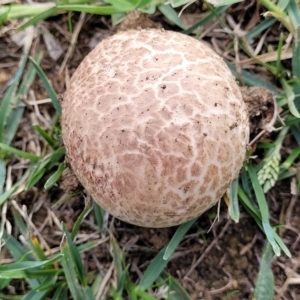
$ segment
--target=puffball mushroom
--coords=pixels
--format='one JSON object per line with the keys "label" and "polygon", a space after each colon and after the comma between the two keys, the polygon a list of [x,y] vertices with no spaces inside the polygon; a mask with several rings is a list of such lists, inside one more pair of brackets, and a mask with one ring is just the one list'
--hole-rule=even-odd
{"label": "puffball mushroom", "polygon": [[114,216],[126,222],[145,227],[167,227],[177,225],[197,217],[216,203],[239,173],[244,161],[249,135],[249,128],[247,110],[237,83],[225,63],[216,53],[203,43],[193,38],[176,32],[154,29],[132,30],[118,33],[104,40],[91,52],[85,58],[74,73],[63,99],[62,134],[70,164],[75,174],[86,190],[100,206]]}

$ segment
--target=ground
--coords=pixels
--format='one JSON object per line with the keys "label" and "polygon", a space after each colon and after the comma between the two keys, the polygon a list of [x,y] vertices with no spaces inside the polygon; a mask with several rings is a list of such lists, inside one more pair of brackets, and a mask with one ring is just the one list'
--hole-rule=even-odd
{"label": "ground", "polygon": [[[264,248],[266,244],[266,237],[254,220],[242,206],[240,219],[237,224],[229,218],[227,205],[221,200],[219,216],[216,206],[201,216],[185,236],[165,269],[184,286],[193,299],[251,299],[255,285]],[[267,200],[272,225],[286,224],[277,231],[293,255],[291,259],[283,254],[279,257],[273,256],[272,267],[275,278],[276,299],[300,299],[299,271],[300,255],[300,204],[298,196],[294,191],[295,182],[289,178],[278,182],[267,194]],[[59,251],[62,235],[59,226],[60,222],[64,222],[68,230],[72,230],[76,220],[85,206],[86,194],[76,194],[63,204],[52,207],[65,193],[65,187],[60,183],[47,191],[42,188],[46,178],[29,190],[22,192],[9,203],[7,218],[13,224],[13,211],[25,206],[34,226],[30,228],[34,236],[44,240],[53,253]],[[58,94],[63,94],[70,77],[83,58],[98,41],[116,31],[118,28],[112,28],[108,17],[86,15],[81,25],[76,45],[62,70],[61,67],[69,46],[69,34],[65,15],[60,15],[49,19],[42,25],[56,37],[64,52],[57,61],[53,61],[40,35],[35,39],[30,53],[33,57],[40,49],[45,51],[41,66]],[[141,228],[108,218],[106,227],[116,239],[120,247],[124,251],[132,281],[137,280],[146,268],[148,263],[169,240],[175,232],[177,228],[155,229]],[[105,238],[105,232],[95,234],[95,217],[91,212],[81,225],[77,240],[81,241],[103,237],[103,243],[96,248],[82,254],[82,259],[87,270],[100,272],[103,276],[107,273],[112,261],[110,245]],[[31,96],[27,100],[25,113],[12,146],[36,153],[39,139],[31,124],[36,121],[36,109],[28,102],[48,98],[40,79],[36,79],[33,83]],[[12,29],[4,34],[0,42],[0,96],[4,94],[9,81],[16,70],[22,51],[11,39]],[[237,23],[241,22],[241,29],[248,30],[261,20],[260,12],[262,8],[250,0],[246,4],[233,6],[226,16]],[[230,54],[226,53],[226,48],[231,38],[225,31],[212,29],[221,28],[218,22],[213,21],[202,28],[203,39],[212,44],[214,49],[220,54],[224,53],[226,58],[230,58]],[[190,23],[205,12],[198,3],[188,7],[183,16],[184,21]],[[147,23],[173,30],[180,30],[157,12]],[[54,110],[50,103],[39,105],[39,111],[44,119],[44,124],[51,122]],[[26,289],[24,281],[16,280],[11,283],[11,290],[6,290],[7,294],[23,295]],[[14,167],[11,174],[13,181],[20,177],[22,164],[16,157],[12,157],[8,164]],[[282,156],[286,157],[296,145],[293,135],[288,135],[281,150]],[[274,82],[269,72],[258,65],[251,65],[251,72],[255,74],[259,73],[265,81]],[[277,23],[270,28],[267,40],[269,45],[277,43],[279,27]],[[256,142],[252,146],[254,161],[259,162],[262,149],[256,149]],[[3,262],[11,262],[11,257],[4,246],[0,257]],[[259,132],[258,127],[262,126],[260,118],[252,129],[252,133],[255,137]],[[74,27],[80,22],[79,14],[72,14],[72,20]],[[276,132],[262,134],[263,139],[274,139]],[[267,112],[274,111],[273,103],[266,101]],[[290,284],[289,278],[296,278],[296,284]],[[19,232],[13,229],[13,235],[18,238]],[[266,114],[265,121],[270,122],[270,114]],[[33,230],[35,225],[38,229],[39,235]],[[242,10],[245,21],[241,21]],[[290,60],[284,62],[288,68]],[[255,47],[259,41],[253,41]],[[46,150],[42,147],[41,153]],[[242,59],[244,54],[240,53]]]}

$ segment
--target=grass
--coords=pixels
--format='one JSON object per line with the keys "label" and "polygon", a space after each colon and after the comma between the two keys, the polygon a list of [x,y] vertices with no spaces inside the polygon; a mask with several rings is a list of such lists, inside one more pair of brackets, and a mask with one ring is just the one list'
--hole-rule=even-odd
{"label": "grass", "polygon": [[[165,271],[166,266],[191,227],[198,220],[193,220],[178,227],[173,237],[154,257],[143,272],[139,280],[132,280],[126,260],[126,253],[106,226],[107,214],[97,205],[88,201],[70,230],[58,221],[56,225],[60,230],[61,243],[59,249],[50,249],[43,237],[33,223],[25,208],[20,206],[14,199],[23,192],[43,184],[45,190],[51,190],[59,180],[67,165],[64,161],[65,150],[60,144],[60,128],[58,120],[61,113],[61,107],[56,93],[45,73],[39,66],[44,53],[39,53],[34,57],[22,56],[18,68],[5,93],[0,106],[0,191],[1,221],[0,228],[1,248],[8,250],[12,258],[12,262],[0,265],[0,298],[5,299],[68,299],[102,299],[108,295],[113,299],[155,299],[159,292],[167,299],[192,299],[180,283]],[[294,178],[296,182],[296,192],[300,191],[300,180],[295,164],[300,159],[300,58],[299,34],[300,18],[299,2],[295,0],[274,2],[260,0],[260,4],[264,6],[268,17],[243,35],[235,35],[234,31],[227,30],[233,41],[228,47],[233,49],[235,39],[238,43],[238,48],[272,75],[273,81],[262,80],[260,76],[246,70],[237,71],[232,60],[228,64],[237,78],[246,85],[263,86],[273,91],[281,111],[280,116],[284,123],[276,122],[275,127],[279,129],[273,136],[273,140],[264,140],[257,146],[263,149],[259,163],[250,157],[238,180],[234,182],[228,195],[230,199],[229,213],[233,220],[238,222],[240,216],[239,203],[256,222],[265,236],[266,248],[261,260],[254,296],[258,299],[272,299],[274,292],[274,280],[271,268],[272,254],[291,256],[290,250],[285,245],[276,227],[272,227],[266,197],[267,192],[279,182],[285,179]],[[218,1],[227,5],[215,8],[207,2],[207,14],[188,27],[184,25],[174,7],[185,5],[188,1],[171,1],[171,5],[166,5],[161,1],[143,1],[125,0],[107,1],[101,5],[94,1],[71,0],[67,3],[61,2],[4,5],[0,7],[0,20],[4,25],[15,19],[21,20],[20,29],[36,24],[51,16],[71,11],[107,15],[111,16],[112,23],[120,22],[127,12],[138,9],[146,13],[153,13],[157,10],[186,34],[190,34],[196,30],[200,35],[202,27],[210,22],[217,20],[226,27],[222,13],[226,12],[233,4],[225,1]],[[51,127],[43,128],[37,124],[33,126],[42,146],[42,150],[33,153],[18,148],[13,144],[26,108],[23,104],[35,79],[37,75],[51,100],[54,110]],[[270,51],[277,55],[275,60],[262,59],[255,55],[251,46],[251,40],[260,39],[265,30],[277,22],[291,37],[291,44],[286,44],[283,38],[279,38],[277,45],[269,45]],[[108,242],[112,261],[105,275],[98,272],[89,272],[83,263],[82,254],[103,244]],[[97,232],[96,238],[86,241],[80,241],[78,237],[79,229],[92,214]],[[26,284],[26,295],[7,295],[8,287],[12,284],[13,280],[20,280]],[[282,145],[289,133],[299,145],[285,157],[281,157]],[[16,157],[22,166],[22,172],[11,180],[10,161]],[[282,63],[281,57],[286,50],[285,46],[292,48],[291,68],[287,69]],[[72,196],[67,194],[54,205],[59,205]],[[13,223],[8,220],[8,206],[12,215]],[[15,239],[13,232],[18,232],[22,239]],[[229,294],[223,299],[231,299]]]}

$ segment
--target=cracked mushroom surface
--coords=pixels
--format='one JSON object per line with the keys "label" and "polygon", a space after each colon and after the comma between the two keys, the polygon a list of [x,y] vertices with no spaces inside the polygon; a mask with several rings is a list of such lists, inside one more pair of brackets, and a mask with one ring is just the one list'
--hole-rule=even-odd
{"label": "cracked mushroom surface", "polygon": [[180,33],[156,29],[130,30],[116,34],[104,40],[91,52],[87,55],[73,75],[63,100],[62,133],[71,167],[81,183],[97,203],[115,217],[132,224],[147,227],[167,227],[177,225],[197,217],[214,205],[222,196],[233,180],[237,178],[244,161],[249,137],[249,126],[247,109],[236,81],[221,57],[202,42]]}

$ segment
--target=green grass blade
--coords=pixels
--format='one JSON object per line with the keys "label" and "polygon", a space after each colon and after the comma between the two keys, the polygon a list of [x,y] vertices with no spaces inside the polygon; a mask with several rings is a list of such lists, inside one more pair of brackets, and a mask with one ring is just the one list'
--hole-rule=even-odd
{"label": "green grass blade", "polygon": [[105,0],[105,2],[112,5],[112,7],[120,11],[124,10],[129,11],[131,11],[135,9],[136,8],[136,4],[133,3],[133,1],[123,0]]}
{"label": "green grass blade", "polygon": [[91,211],[92,210],[91,205],[89,202],[84,209],[80,214],[75,223],[73,227],[71,235],[71,239],[73,240],[78,232],[80,226],[82,222],[87,216]]}
{"label": "green grass blade", "polygon": [[117,284],[115,292],[116,296],[121,296],[124,288],[125,278],[127,275],[127,268],[123,269],[123,254],[118,244],[113,235],[111,235],[110,240],[111,247],[114,264],[115,272],[117,279]]}
{"label": "green grass blade", "polygon": [[6,10],[3,9],[3,6],[0,6],[0,26],[2,27],[5,21],[8,20],[9,16],[9,8]]}
{"label": "green grass blade", "polygon": [[56,171],[49,177],[44,186],[45,189],[48,189],[55,185],[56,183],[60,178],[63,172],[66,168],[66,163],[64,162],[62,163],[61,163]]}
{"label": "green grass blade", "polygon": [[284,39],[283,34],[282,32],[279,37],[279,40],[277,50],[277,58],[275,71],[275,75],[278,79],[279,78],[282,70],[281,63],[281,58],[283,43]]}
{"label": "green grass blade", "polygon": [[[11,281],[11,279],[2,279],[0,282],[0,291],[7,287],[10,283]],[[1,298],[1,293],[0,295],[0,300]]]}
{"label": "green grass blade", "polygon": [[[252,198],[252,190],[249,177],[247,171],[245,167],[244,166],[240,174],[241,183],[244,191],[249,198],[253,205],[256,205],[256,203]],[[239,193],[239,188],[238,191]]]}
{"label": "green grass blade", "polygon": [[299,27],[295,34],[294,44],[293,47],[292,66],[292,73],[293,77],[297,79],[293,85],[294,94],[296,95],[295,101],[295,105],[298,111],[300,111],[300,29]]}
{"label": "green grass blade", "polygon": [[190,27],[183,31],[183,33],[188,34],[190,34],[195,30],[211,21],[217,16],[221,14],[227,10],[231,6],[222,6],[224,7],[219,7],[215,9],[209,13],[204,17],[200,20],[198,21]]}
{"label": "green grass blade", "polygon": [[282,172],[286,170],[291,167],[293,163],[294,163],[296,159],[300,157],[300,146],[299,146],[294,149],[293,150],[286,159],[280,166],[280,172]]}
{"label": "green grass blade", "polygon": [[100,230],[101,233],[103,226],[105,211],[106,210],[104,210],[94,201],[92,202],[93,210],[96,220],[97,224]]}
{"label": "green grass blade", "polygon": [[[19,260],[25,255],[28,253],[28,250],[23,247],[13,236],[8,235],[6,231],[4,231],[2,236],[1,239],[4,243],[6,248],[7,248],[14,259],[18,261]],[[27,259],[34,260],[34,257],[30,254],[31,255],[27,256]]]}
{"label": "green grass blade", "polygon": [[291,169],[293,170],[286,170],[280,173],[278,177],[278,181],[290,178],[296,176],[298,173],[299,172],[295,169]]}
{"label": "green grass blade", "polygon": [[66,257],[69,261],[72,260],[72,264],[75,269],[77,275],[79,279],[80,284],[84,287],[87,287],[87,278],[84,266],[81,259],[80,254],[75,244],[73,243],[72,238],[68,231],[66,229],[64,225],[63,224],[63,229],[66,239],[66,245],[63,247],[66,248]]}
{"label": "green grass blade", "polygon": [[51,2],[48,2],[44,3],[27,4],[11,5],[6,5],[0,6],[0,16],[5,14],[5,18],[0,19],[2,22],[7,21],[11,19],[26,17],[33,16],[41,13],[49,9],[54,6],[55,6],[55,3]]}
{"label": "green grass blade", "polygon": [[22,300],[43,300],[47,294],[51,292],[51,290],[55,287],[54,285],[57,280],[57,276],[48,276],[42,281],[40,286],[34,289],[33,289],[27,294],[23,297],[22,296]]}
{"label": "green grass blade", "polygon": [[6,178],[6,165],[4,160],[2,159],[0,159],[0,195],[2,194],[4,190],[4,186]]}
{"label": "green grass blade", "polygon": [[159,11],[168,19],[179,27],[184,30],[185,28],[185,27],[181,20],[178,16],[178,13],[169,5],[164,5],[166,4],[158,6]]}
{"label": "green grass blade", "polygon": [[260,263],[260,267],[256,284],[254,292],[254,299],[259,300],[272,300],[274,296],[274,276],[271,268],[272,258],[274,254],[273,255],[272,247],[269,242],[267,244]]}
{"label": "green grass blade", "polygon": [[209,1],[209,0],[206,2],[213,3],[214,6],[217,7],[227,5],[232,5],[239,2],[241,2],[244,0],[219,0]]}
{"label": "green grass blade", "polygon": [[296,29],[300,27],[300,17],[299,0],[298,2],[298,6],[295,0],[289,0],[289,5],[287,7],[287,12],[289,16],[291,21]]}
{"label": "green grass blade", "polygon": [[275,254],[278,256],[280,255],[280,249],[274,238],[273,231],[271,226],[269,222],[269,212],[264,193],[258,181],[257,176],[253,167],[251,164],[247,165],[248,169],[248,173],[252,182],[252,183],[257,200],[259,207],[261,215],[262,221],[262,225],[268,240],[272,246]]}
{"label": "green grass blade", "polygon": [[[245,37],[249,41],[257,37],[264,31],[269,28],[278,21],[274,18],[266,18],[266,19],[258,23],[258,25],[253,28],[247,33]],[[284,0],[285,4],[280,6],[278,2],[278,6],[282,8],[283,10],[285,7],[285,6],[288,2]]]}
{"label": "green grass blade", "polygon": [[[263,229],[260,212],[259,211],[252,203],[249,199],[248,197],[241,187],[239,187],[238,190],[238,194],[241,200],[241,202],[245,208],[252,217],[254,219],[261,230],[264,231]],[[291,253],[290,252],[282,240],[278,235],[277,233],[273,231],[273,235],[275,240],[279,246],[288,257],[291,257]]]}
{"label": "green grass blade", "polygon": [[[17,295],[13,295],[7,296],[6,292],[5,294],[0,293],[0,299],[3,300],[21,300],[22,296]],[[1,17],[2,17],[0,14],[0,25],[1,23]]]}
{"label": "green grass blade", "polygon": [[285,79],[281,79],[280,81],[284,90],[287,100],[288,106],[290,111],[296,118],[300,118],[300,114],[298,110],[297,109],[295,102],[295,96],[294,92],[292,88],[287,82]]}
{"label": "green grass blade", "polygon": [[[245,192],[240,186],[238,189],[238,195],[241,201],[241,202],[248,212],[256,222],[260,224],[261,222],[261,216],[259,211],[256,206],[253,205],[248,196]],[[262,227],[261,229],[263,230]]]}
{"label": "green grass blade", "polygon": [[291,126],[291,132],[293,135],[298,145],[300,145],[300,126]]}
{"label": "green grass blade", "polygon": [[169,299],[176,300],[192,300],[191,296],[188,293],[180,283],[180,282],[173,277],[168,273],[165,271],[163,271],[161,275],[161,278],[165,281],[167,281],[167,286],[168,284],[170,294],[171,294]]}
{"label": "green grass blade", "polygon": [[56,15],[59,11],[60,10],[56,7],[53,7],[44,11],[39,14],[38,14],[33,17],[28,21],[24,23],[19,27],[19,31],[21,31],[28,27],[28,26],[32,26],[37,24],[37,23],[46,19],[49,17]]}
{"label": "green grass blade", "polygon": [[36,61],[31,57],[29,57],[29,58],[36,70],[36,71],[40,78],[42,82],[45,89],[52,101],[52,103],[56,111],[60,116],[61,114],[61,106],[59,102],[58,103],[58,98],[56,93],[53,88],[49,80],[46,76],[44,72]]}
{"label": "green grass blade", "polygon": [[60,197],[57,201],[52,204],[54,205],[51,205],[51,209],[53,209],[57,208],[70,199],[80,194],[81,193],[73,193],[71,194],[65,194]]}
{"label": "green grass blade", "polygon": [[[36,74],[34,67],[30,63],[28,71],[24,75],[16,96],[11,100],[11,103],[14,107],[10,109],[10,113],[8,117],[3,136],[3,143],[9,145],[10,145],[16,133],[18,128],[24,112],[25,106],[22,99],[26,98],[28,91],[32,84]],[[42,52],[39,52],[35,57],[37,63],[40,63],[42,56]]]}
{"label": "green grass blade", "polygon": [[189,0],[167,0],[169,1],[164,1],[166,2],[170,4],[171,4],[171,6],[176,8],[177,7],[188,4],[188,3],[192,1]]}
{"label": "green grass blade", "polygon": [[146,14],[154,14],[156,10],[156,5],[155,1],[149,0],[142,0],[138,2],[136,9],[137,9]]}
{"label": "green grass blade", "polygon": [[279,94],[279,92],[278,88],[274,85],[262,79],[259,75],[251,74],[251,73],[244,70],[241,71],[241,74],[237,74],[235,66],[232,63],[226,62],[227,64],[234,76],[240,80],[245,84],[249,86],[257,86],[265,88],[269,90],[275,94],[275,95]]}
{"label": "green grass blade", "polygon": [[[28,250],[27,250],[12,236],[8,235],[6,231],[4,231],[2,236],[1,239],[4,243],[6,248],[7,248],[10,253],[15,260],[19,260],[23,258],[25,255],[28,261],[29,259],[33,261],[34,259],[31,254],[28,254]],[[29,284],[31,288],[35,288],[39,286],[39,281],[35,279],[26,279]]]}
{"label": "green grass blade", "polygon": [[285,12],[286,7],[288,6],[289,0],[287,2],[286,0],[280,1],[276,4],[271,1],[267,0],[260,0],[259,2],[269,11],[269,15],[277,19],[291,32],[295,31],[294,30],[294,28],[289,22],[287,14]]}
{"label": "green grass blade", "polygon": [[33,252],[38,260],[46,260],[48,259],[46,255],[44,254],[44,250],[43,250],[39,241],[36,237],[31,237],[30,242],[31,247],[33,251]]}
{"label": "green grass blade", "polygon": [[71,252],[69,245],[66,243],[63,247],[61,251],[61,252],[63,256],[61,260],[61,263],[63,267],[67,283],[72,296],[72,299],[77,300],[86,300],[84,296],[84,293],[82,288],[79,283],[78,279],[76,275],[75,263],[73,258]]}
{"label": "green grass blade", "polygon": [[90,241],[85,243],[78,246],[77,249],[80,252],[78,253],[82,253],[90,250],[95,248],[104,241],[100,240],[98,241]]}
{"label": "green grass blade", "polygon": [[130,296],[129,300],[141,300],[139,299],[146,300],[156,300],[158,299],[150,295],[138,286],[133,283],[129,281],[127,284],[127,287],[128,293]]}
{"label": "green grass blade", "polygon": [[59,148],[50,154],[46,160],[46,161],[48,165],[48,169],[50,169],[55,166],[60,159],[65,155],[65,149],[66,148],[62,147],[60,148]]}
{"label": "green grass blade", "polygon": [[44,168],[40,169],[39,171],[35,172],[35,174],[29,179],[28,180],[28,181],[25,186],[25,190],[29,190],[35,185],[39,182],[46,172],[46,169]]}
{"label": "green grass blade", "polygon": [[24,151],[20,150],[2,143],[0,143],[0,149],[1,149],[8,152],[19,156],[23,158],[28,159],[35,162],[39,161],[41,158],[41,157]]}
{"label": "green grass blade", "polygon": [[18,210],[17,211],[15,207],[12,207],[11,210],[13,216],[14,222],[14,223],[16,227],[24,237],[28,238],[29,236],[29,246],[30,250],[32,250],[30,241],[31,243],[30,234],[28,232],[27,227],[23,219]]}
{"label": "green grass blade", "polygon": [[13,78],[11,83],[2,100],[0,107],[0,140],[1,142],[3,137],[4,131],[4,127],[7,120],[7,113],[9,109],[9,105],[19,81],[23,73],[27,60],[28,56],[27,55],[23,55],[20,61],[19,67],[16,73]]}
{"label": "green grass blade", "polygon": [[[276,6],[283,11],[285,11],[288,5],[290,0],[278,0]],[[267,1],[265,0],[260,0],[261,2],[263,1]]]}
{"label": "green grass blade", "polygon": [[230,199],[229,214],[232,220],[234,220],[237,224],[239,221],[240,213],[239,209],[238,194],[238,185],[239,187],[238,179],[235,179],[230,186],[229,197]]}
{"label": "green grass blade", "polygon": [[126,8],[120,9],[110,6],[102,6],[82,4],[73,5],[71,4],[67,4],[65,5],[58,5],[57,8],[61,10],[72,11],[79,12],[83,12],[93,14],[106,15],[110,15],[118,13],[124,13],[132,10]]}
{"label": "green grass blade", "polygon": [[0,194],[0,207],[17,189],[21,186],[22,186],[29,176],[32,168],[32,166],[29,166],[25,173],[23,175],[11,188],[4,192],[5,193]]}
{"label": "green grass blade", "polygon": [[38,125],[33,125],[34,130],[41,135],[41,136],[49,145],[52,149],[56,149],[58,145],[58,141],[54,140],[51,136]]}
{"label": "green grass blade", "polygon": [[144,290],[150,287],[159,276],[167,264],[169,260],[166,260],[163,258],[167,247],[166,245],[164,248],[162,248],[152,261],[150,263],[146,270],[142,276],[138,285],[143,290]]}
{"label": "green grass blade", "polygon": [[93,282],[91,286],[91,289],[94,295],[97,295],[97,293],[99,289],[99,287],[100,287],[104,277],[98,272],[95,276],[93,280]]}
{"label": "green grass blade", "polygon": [[288,257],[290,258],[292,257],[291,253],[287,247],[284,243],[281,237],[275,232],[274,233],[274,237],[276,241],[279,246]]}
{"label": "green grass blade", "polygon": [[165,252],[163,258],[164,260],[168,260],[176,249],[182,239],[186,233],[188,231],[198,218],[196,218],[194,219],[189,221],[179,226],[176,231],[172,238],[168,244]]}
{"label": "green grass blade", "polygon": [[94,300],[95,298],[91,288],[88,286],[85,288],[83,288],[84,295],[85,299],[89,299],[92,300],[92,299]]}
{"label": "green grass blade", "polygon": [[26,189],[30,189],[32,187],[41,179],[45,172],[50,170],[54,167],[55,167],[58,161],[62,158],[65,153],[65,149],[66,148],[62,147],[49,154],[40,161],[33,165],[32,168],[31,172],[25,186]]}
{"label": "green grass blade", "polygon": [[275,24],[277,20],[274,18],[268,18],[260,22],[259,23],[259,24],[253,28],[247,33],[245,37],[249,41],[256,37],[257,37],[265,30],[269,28],[274,24]]}
{"label": "green grass blade", "polygon": [[44,267],[52,264],[59,261],[61,257],[61,255],[57,255],[57,256],[51,259],[44,261],[26,261],[18,262],[2,265],[0,265],[0,278],[26,278],[31,269],[34,269]]}
{"label": "green grass blade", "polygon": [[126,15],[125,13],[115,13],[117,14],[112,14],[111,17],[112,26],[115,26],[121,23],[125,19]]}
{"label": "green grass blade", "polygon": [[64,283],[63,283],[59,285],[56,289],[54,294],[51,299],[54,300],[63,300],[68,299],[68,290]]}

